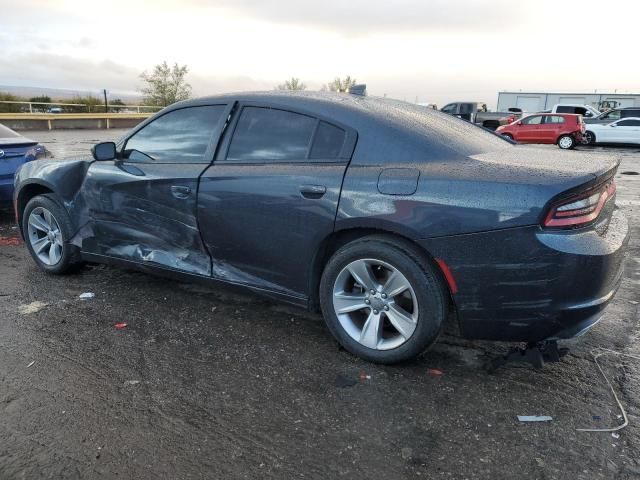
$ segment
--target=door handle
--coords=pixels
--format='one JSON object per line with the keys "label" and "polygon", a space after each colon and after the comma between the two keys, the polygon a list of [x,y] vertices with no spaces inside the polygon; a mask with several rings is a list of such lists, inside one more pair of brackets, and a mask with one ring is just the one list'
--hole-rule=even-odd
{"label": "door handle", "polygon": [[300,188],[300,192],[305,198],[314,199],[318,199],[322,197],[326,192],[326,187],[322,185],[301,185]]}
{"label": "door handle", "polygon": [[173,185],[175,186],[171,186],[171,192],[174,197],[180,199],[184,199],[188,198],[191,192],[191,188],[187,186]]}

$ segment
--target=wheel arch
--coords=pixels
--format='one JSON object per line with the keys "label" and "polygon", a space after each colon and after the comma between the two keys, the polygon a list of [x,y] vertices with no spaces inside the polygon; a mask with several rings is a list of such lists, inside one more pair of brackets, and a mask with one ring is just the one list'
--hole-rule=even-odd
{"label": "wheel arch", "polygon": [[19,229],[21,235],[24,239],[22,224],[24,210],[29,201],[39,195],[48,194],[55,194],[55,191],[52,186],[44,182],[37,181],[33,181],[21,186],[21,187],[16,198],[16,219]]}
{"label": "wheel arch", "polygon": [[321,277],[325,266],[333,254],[345,245],[359,239],[371,236],[382,236],[399,243],[404,244],[406,248],[411,249],[419,258],[422,263],[432,266],[439,276],[446,290],[450,305],[455,310],[455,302],[452,295],[451,286],[442,267],[435,257],[422,246],[417,243],[414,238],[396,231],[372,227],[350,227],[333,232],[322,240],[312,260],[309,279],[309,308],[314,311],[319,310],[319,289]]}

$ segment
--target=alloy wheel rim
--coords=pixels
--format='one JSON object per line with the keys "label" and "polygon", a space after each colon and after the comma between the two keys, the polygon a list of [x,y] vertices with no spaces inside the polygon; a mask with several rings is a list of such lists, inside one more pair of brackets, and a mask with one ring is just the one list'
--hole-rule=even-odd
{"label": "alloy wheel rim", "polygon": [[568,137],[562,137],[564,138],[560,139],[560,146],[564,148],[568,148],[571,146],[572,142],[572,140]]}
{"label": "alloy wheel rim", "polygon": [[336,278],[333,290],[333,304],[336,315],[342,327],[349,336],[365,347],[376,350],[390,350],[400,346],[410,339],[416,329],[419,316],[417,298],[414,290],[407,278],[396,268],[390,264],[380,260],[368,258],[353,261],[343,268]]}
{"label": "alloy wheel rim", "polygon": [[49,266],[53,266],[59,263],[62,258],[63,244],[62,234],[59,225],[57,221],[50,211],[42,207],[36,207],[30,214],[28,220],[28,236],[31,247],[38,258],[42,263]]}

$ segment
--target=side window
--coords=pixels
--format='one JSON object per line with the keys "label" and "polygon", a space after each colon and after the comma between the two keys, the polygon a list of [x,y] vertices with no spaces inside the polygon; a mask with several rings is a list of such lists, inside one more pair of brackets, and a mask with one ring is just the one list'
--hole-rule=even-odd
{"label": "side window", "polygon": [[317,128],[310,154],[309,158],[314,159],[335,159],[339,158],[346,136],[344,130],[328,123],[320,121]]}
{"label": "side window", "polygon": [[619,110],[612,110],[602,115],[601,119],[609,120],[610,121],[614,121],[620,119],[621,115],[621,111]]}
{"label": "side window", "polygon": [[172,111],[156,119],[144,127],[127,140],[122,154],[124,158],[131,162],[146,163],[208,163],[212,160],[204,156],[211,141],[214,130],[222,118],[226,106],[222,105],[211,106],[189,107]]}
{"label": "side window", "polygon": [[635,120],[629,119],[631,120],[623,120],[617,123],[617,126],[640,126],[640,120]]}
{"label": "side window", "polygon": [[549,116],[545,116],[545,123],[548,124],[561,124],[565,122],[565,118],[561,116],[555,115],[547,115]]}
{"label": "side window", "polygon": [[449,104],[444,107],[443,107],[441,111],[447,113],[451,114],[455,113],[457,106],[457,104]]}
{"label": "side window", "polygon": [[461,104],[460,105],[460,109],[459,113],[462,114],[468,114],[473,113],[473,104],[469,103],[463,103]]}
{"label": "side window", "polygon": [[640,109],[627,109],[629,110],[624,110],[618,111],[618,116],[616,119],[628,117],[640,117]]}
{"label": "side window", "polygon": [[539,116],[532,116],[524,118],[521,122],[522,124],[527,125],[537,125],[541,124],[542,120],[542,116],[538,115]]}
{"label": "side window", "polygon": [[316,126],[317,120],[312,117],[287,111],[269,108],[257,107],[244,107],[242,111],[233,135],[227,156],[227,160],[236,161],[281,161],[306,160],[310,142]]}
{"label": "side window", "polygon": [[562,106],[558,106],[556,109],[556,113],[576,113],[574,107]]}

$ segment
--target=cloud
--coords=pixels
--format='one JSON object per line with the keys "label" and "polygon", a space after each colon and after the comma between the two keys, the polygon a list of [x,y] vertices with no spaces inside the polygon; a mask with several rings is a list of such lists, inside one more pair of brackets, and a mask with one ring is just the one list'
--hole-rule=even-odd
{"label": "cloud", "polygon": [[[92,92],[99,93],[104,87],[113,95],[138,96],[142,82],[139,77],[141,70],[109,60],[95,61],[69,56],[40,52],[34,52],[18,56],[8,57],[0,56],[0,71],[9,73],[2,76],[2,83],[15,86],[28,85]],[[271,89],[273,85],[268,81],[256,79],[245,76],[212,76],[190,73],[186,80],[192,85],[194,96],[200,96],[230,91]]]}
{"label": "cloud", "polygon": [[[328,0],[307,2],[299,0],[220,0],[215,3],[217,8],[222,7],[236,14],[270,22],[312,27],[349,35],[360,35],[386,33],[417,32],[491,32],[515,28],[526,21],[532,11],[533,3],[508,0],[397,0],[391,2],[384,0]],[[186,3],[204,6],[212,5],[205,0],[192,0]]]}

